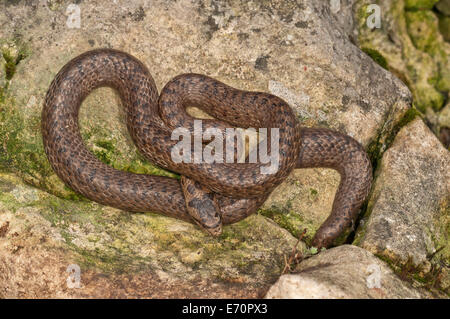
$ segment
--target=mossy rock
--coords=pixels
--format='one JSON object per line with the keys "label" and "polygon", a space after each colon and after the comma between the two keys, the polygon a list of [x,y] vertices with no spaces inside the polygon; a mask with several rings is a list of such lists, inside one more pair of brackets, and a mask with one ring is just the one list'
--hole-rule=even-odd
{"label": "mossy rock", "polygon": [[435,8],[441,13],[447,16],[450,16],[450,0],[441,0],[436,4]]}
{"label": "mossy rock", "polygon": [[450,17],[446,16],[441,16],[439,19],[439,29],[445,41],[450,42]]}
{"label": "mossy rock", "polygon": [[385,69],[388,69],[388,65],[387,61],[380,52],[374,49],[364,47],[360,49],[367,54],[377,63]]}
{"label": "mossy rock", "polygon": [[[289,255],[296,242],[295,238],[262,215],[254,215],[244,221],[225,227],[222,235],[218,238],[213,237],[191,224],[175,219],[153,214],[138,214],[125,212],[91,202],[84,202],[62,199],[25,184],[13,174],[0,173],[0,266],[0,297],[13,297],[15,290],[7,287],[27,287],[24,297],[40,293],[41,297],[76,296],[87,294],[92,297],[106,297],[115,291],[103,291],[102,286],[120,284],[119,290],[126,288],[128,296],[163,296],[182,297],[185,291],[165,287],[159,291],[156,284],[176,283],[188,290],[199,289],[193,296],[206,297],[205,292],[218,296],[258,296],[276,280],[284,268],[285,256]],[[66,268],[74,263],[80,267],[83,287],[79,289],[66,289]],[[21,278],[34,269],[45,269],[33,281]],[[142,283],[147,288],[137,292],[132,282],[140,277],[146,278]],[[55,290],[45,291],[48,285],[55,285]],[[43,277],[47,281],[46,285],[38,285]],[[300,244],[297,248],[304,252],[304,245]]]}
{"label": "mossy rock", "polygon": [[427,107],[437,111],[441,109],[445,100],[445,93],[450,89],[449,58],[450,48],[439,33],[437,16],[431,11],[423,9],[424,4],[416,3],[420,10],[409,10],[405,9],[414,7],[412,3],[407,3],[403,0],[397,1],[383,2],[379,4],[383,13],[383,28],[371,30],[366,25],[367,14],[366,9],[371,2],[367,0],[361,0],[357,2],[355,12],[358,23],[359,39],[359,46],[364,50],[370,49],[376,59],[381,56],[386,60],[387,68],[405,82],[412,92],[416,108],[426,114]]}
{"label": "mossy rock", "polygon": [[439,0],[405,0],[405,8],[408,10],[431,9],[438,1],[439,3]]}
{"label": "mossy rock", "polygon": [[450,91],[450,45],[444,42],[441,34],[439,30],[439,22],[437,17],[433,11],[420,11],[406,12],[405,14],[408,32],[416,48],[430,55],[433,59],[438,67],[439,73],[438,77],[434,79],[430,79],[431,83],[440,91],[446,92]]}
{"label": "mossy rock", "polygon": [[[98,4],[84,2],[79,6],[83,9],[81,29],[69,29],[63,19],[53,23],[52,16],[64,16],[66,7],[58,1],[51,1],[42,6],[33,7],[20,2],[15,9],[23,20],[33,20],[28,24],[19,23],[15,20],[5,26],[4,32],[24,41],[31,49],[29,54],[17,64],[1,107],[5,110],[0,125],[1,152],[0,163],[2,169],[14,172],[29,184],[65,199],[87,201],[65,186],[51,169],[43,149],[40,133],[40,115],[46,92],[57,72],[74,57],[90,49],[101,47],[111,47],[124,50],[134,55],[148,67],[159,90],[173,77],[186,71],[207,74],[238,88],[272,93],[286,99],[305,126],[329,127],[349,134],[366,147],[375,139],[379,142],[378,153],[382,153],[386,146],[384,140],[411,105],[411,96],[405,85],[352,45],[349,38],[329,27],[330,18],[322,16],[316,8],[329,5],[317,2],[305,2],[305,10],[312,10],[311,21],[300,21],[291,14],[299,8],[294,2],[259,2],[251,7],[238,3],[220,2],[218,10],[212,10],[207,2],[186,2],[186,6],[181,8],[172,3],[136,6],[132,2],[116,7],[117,11],[98,11]],[[178,178],[177,175],[156,167],[142,158],[133,143],[126,129],[125,116],[116,93],[112,89],[102,88],[91,93],[83,103],[80,112],[81,133],[86,145],[100,160],[114,168],[138,173],[157,174]],[[313,185],[302,187],[292,184],[294,192],[280,196],[277,207],[284,209],[293,195],[299,198],[311,198],[306,202],[312,206],[304,210],[293,206],[289,218],[271,217],[296,235],[302,227],[308,228],[308,236],[312,236],[317,228],[329,213],[336,188],[337,175],[329,172],[323,175],[321,169],[297,174],[304,180],[314,175]],[[163,41],[157,41],[150,47],[145,43],[157,33]],[[230,34],[227,28],[236,23],[241,35]],[[106,29],[99,33],[97,21],[105,21]],[[383,65],[382,51],[376,60]],[[251,26],[258,25],[265,28],[264,32]],[[267,62],[263,69],[260,64],[261,58]],[[306,42],[309,51],[303,51]],[[310,188],[315,189],[317,194],[312,194]],[[376,59],[375,51],[369,53]],[[269,51],[277,54],[267,55]]]}

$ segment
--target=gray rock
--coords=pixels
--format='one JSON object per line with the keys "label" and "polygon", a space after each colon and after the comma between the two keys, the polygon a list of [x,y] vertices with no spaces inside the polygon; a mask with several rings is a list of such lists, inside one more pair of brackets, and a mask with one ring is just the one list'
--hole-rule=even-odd
{"label": "gray rock", "polygon": [[394,262],[405,264],[409,262],[427,267],[428,261],[427,256],[435,253],[437,249],[445,247],[440,253],[444,260],[449,260],[450,252],[448,245],[448,230],[450,226],[448,216],[450,193],[450,152],[444,148],[437,138],[426,126],[421,119],[417,118],[402,129],[396,137],[394,143],[385,153],[379,166],[376,179],[368,206],[367,215],[357,233],[356,243],[361,247]]}
{"label": "gray rock", "polygon": [[414,288],[409,284],[399,279],[388,266],[368,251],[351,245],[345,245],[327,250],[300,263],[294,274],[283,275],[268,291],[265,298],[322,299],[350,299],[373,298],[421,298],[430,297],[428,293]]}

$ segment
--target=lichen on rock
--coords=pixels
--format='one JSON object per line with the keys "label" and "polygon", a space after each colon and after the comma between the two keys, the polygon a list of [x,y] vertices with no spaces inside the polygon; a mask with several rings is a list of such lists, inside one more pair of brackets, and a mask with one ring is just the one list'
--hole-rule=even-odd
{"label": "lichen on rock", "polygon": [[438,18],[432,11],[424,11],[406,11],[405,14],[407,29],[409,35],[416,48],[430,55],[436,64],[438,69],[438,79],[429,79],[438,91],[445,92],[450,92],[450,44],[444,41],[439,31]]}
{"label": "lichen on rock", "polygon": [[[213,11],[207,4],[171,5],[171,10],[166,10],[168,4],[157,2],[150,11],[146,6],[141,6],[145,13],[139,21],[128,15],[142,8],[133,4],[122,4],[100,12],[90,3],[79,4],[83,14],[82,30],[67,28],[62,13],[66,7],[64,3],[50,10],[44,7],[29,7],[18,4],[14,9],[18,12],[16,19],[2,34],[16,28],[16,33],[30,46],[32,54],[18,64],[8,91],[11,98],[6,105],[0,137],[4,141],[0,164],[20,176],[30,184],[67,199],[83,199],[63,184],[52,171],[44,154],[40,134],[40,112],[46,91],[57,71],[72,58],[94,46],[124,48],[148,65],[159,89],[176,74],[188,71],[208,74],[239,88],[272,92],[289,101],[305,126],[326,126],[350,134],[366,147],[374,141],[378,142],[377,153],[382,153],[387,146],[385,140],[410,106],[410,93],[404,85],[353,45],[342,27],[336,29],[334,19],[338,18],[330,13],[326,3],[307,3],[300,8],[292,3],[263,3],[248,7],[243,4],[235,6],[219,2]],[[177,178],[177,176],[153,166],[139,155],[128,134],[118,96],[110,89],[101,88],[92,93],[84,102],[80,112],[80,124],[84,140],[91,151],[107,164],[119,169],[140,173],[161,174]],[[262,210],[295,234],[306,226],[310,237],[329,213],[337,182],[337,175],[332,170],[302,170],[294,184],[288,181],[280,188],[285,190],[276,202],[269,200]],[[88,15],[96,15],[95,21],[112,21],[121,32],[105,33]],[[160,34],[160,38],[149,48],[145,39],[137,40],[143,34]],[[275,217],[281,211],[285,212],[290,201],[292,205],[288,219]],[[311,207],[297,206],[301,198],[310,198]],[[257,61],[261,56],[265,57],[265,68],[259,67]],[[23,23],[28,14],[34,22],[30,27]],[[146,24],[146,21],[160,21],[156,24]],[[275,60],[269,52],[277,52]],[[307,181],[310,186],[298,187]],[[205,21],[200,26],[193,21]],[[310,189],[314,190],[319,194],[313,195]],[[53,23],[49,15],[57,19]],[[324,9],[327,17],[321,16]]]}
{"label": "lichen on rock", "polygon": [[[137,57],[148,67],[159,89],[178,73],[191,72],[207,74],[237,88],[276,94],[289,103],[304,126],[328,127],[351,135],[366,148],[380,176],[386,170],[381,161],[398,131],[417,117],[410,91],[392,72],[411,87],[416,108],[440,110],[445,99],[441,89],[446,87],[443,51],[438,36],[429,42],[422,43],[415,15],[423,14],[412,10],[406,22],[404,1],[383,2],[383,29],[371,31],[364,29],[365,1],[346,1],[337,12],[331,11],[327,1],[272,1],[252,2],[218,1],[178,2],[156,1],[141,3],[120,0],[116,1],[76,2],[81,11],[81,28],[68,27],[66,10],[71,1],[9,1],[0,3],[1,38],[0,82],[0,297],[159,297],[260,297],[278,277],[284,267],[285,259],[306,227],[306,244],[330,211],[339,180],[337,172],[327,169],[296,170],[274,191],[258,213],[234,225],[226,226],[221,238],[211,238],[194,225],[151,213],[132,214],[91,202],[66,187],[51,169],[44,152],[40,132],[40,115],[46,92],[56,74],[70,59],[92,48],[105,47],[121,49]],[[110,88],[100,88],[88,96],[80,110],[81,133],[88,148],[103,162],[117,169],[146,174],[158,174],[178,179],[178,175],[155,166],[143,159],[129,137],[118,95]],[[67,268],[71,265],[81,266],[81,289],[70,289],[67,285]],[[438,227],[428,233],[431,253],[446,241]],[[434,21],[423,30],[434,36],[436,32],[436,19],[427,11],[425,15]],[[431,1],[408,1],[408,8],[428,8]],[[371,227],[361,228],[357,240],[368,243]],[[367,218],[374,215],[375,205],[369,204]],[[349,243],[352,235],[341,238],[336,244]],[[380,297],[364,290],[361,295]],[[435,185],[427,178],[427,189]],[[377,203],[377,197],[372,194],[371,203]],[[361,257],[363,253],[349,253],[354,257]]]}
{"label": "lichen on rock", "polygon": [[[363,48],[367,48],[378,51],[387,61],[388,69],[405,82],[412,91],[415,106],[423,113],[428,107],[438,110],[443,106],[445,98],[441,91],[448,91],[448,72],[449,67],[448,56],[448,43],[444,42],[442,37],[437,30],[437,21],[434,12],[422,9],[431,6],[431,2],[411,2],[405,7],[405,0],[380,2],[379,6],[383,17],[381,28],[370,29],[367,25],[368,14],[367,9],[371,2],[366,0],[360,0],[355,2],[355,9],[358,26],[358,45]],[[409,11],[414,7],[420,7],[420,10]]]}
{"label": "lichen on rock", "polygon": [[436,3],[435,7],[439,12],[447,16],[450,16],[450,1],[448,0],[440,0]]}
{"label": "lichen on rock", "polygon": [[379,256],[383,256],[398,264],[405,264],[411,262],[426,272],[430,265],[430,255],[435,257],[434,263],[440,258],[448,263],[450,256],[450,251],[448,247],[450,221],[448,215],[450,187],[450,154],[423,122],[420,118],[417,118],[402,128],[391,147],[385,153],[380,163],[372,193],[367,210],[367,214],[361,223],[356,238],[355,243]]}
{"label": "lichen on rock", "polygon": [[433,7],[439,0],[405,0],[405,8],[409,10],[432,9]]}
{"label": "lichen on rock", "polygon": [[[128,297],[162,296],[180,297],[197,289],[192,296],[203,296],[197,288],[199,282],[203,285],[202,291],[209,291],[209,296],[259,296],[262,290],[277,278],[283,267],[284,255],[288,255],[296,239],[263,216],[257,215],[239,223],[225,228],[223,235],[217,239],[211,237],[191,224],[167,217],[150,214],[133,214],[89,202],[73,201],[59,198],[24,184],[15,175],[0,173],[0,180],[0,268],[0,297],[77,297],[89,295],[89,297],[109,297],[126,289]],[[67,274],[65,269],[74,263],[81,268],[82,289],[69,289],[66,284]],[[133,276],[133,281],[138,278],[147,279],[138,290],[126,283],[128,276]],[[176,284],[180,285],[180,290],[169,289]],[[105,285],[115,288],[110,291],[104,290]],[[35,279],[25,281],[27,274]],[[158,293],[158,286],[167,289]],[[46,270],[39,275],[35,272],[42,269]],[[116,287],[118,282],[123,282],[122,287]],[[17,287],[24,287],[25,290],[17,291]]]}

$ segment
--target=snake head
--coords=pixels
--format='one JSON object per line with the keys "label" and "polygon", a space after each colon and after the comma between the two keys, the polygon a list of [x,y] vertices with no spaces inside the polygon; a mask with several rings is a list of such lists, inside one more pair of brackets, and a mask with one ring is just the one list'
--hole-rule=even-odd
{"label": "snake head", "polygon": [[181,176],[181,184],[185,198],[187,211],[193,221],[197,224],[204,230],[213,236],[219,236],[222,232],[222,216],[220,207],[214,193],[209,190],[197,182],[184,176]]}
{"label": "snake head", "polygon": [[219,222],[213,226],[211,227],[204,227],[204,225],[201,225],[199,224],[202,229],[203,229],[213,236],[216,237],[220,236],[222,233],[222,222],[220,219]]}
{"label": "snake head", "polygon": [[222,232],[222,222],[221,217],[218,206],[210,196],[206,196],[203,198],[195,198],[188,202],[188,211],[190,215],[193,219],[199,226],[210,234],[214,236],[219,236]]}

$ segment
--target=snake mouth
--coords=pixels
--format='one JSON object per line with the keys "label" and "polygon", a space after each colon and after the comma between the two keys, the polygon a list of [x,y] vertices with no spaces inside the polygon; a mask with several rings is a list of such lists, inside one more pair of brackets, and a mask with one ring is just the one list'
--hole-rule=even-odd
{"label": "snake mouth", "polygon": [[222,226],[220,225],[214,228],[204,228],[209,234],[215,237],[217,237],[221,235],[222,233]]}
{"label": "snake mouth", "polygon": [[199,227],[211,235],[215,237],[217,237],[221,235],[223,229],[221,220],[220,220],[212,225],[206,225],[199,222],[194,219],[194,220]]}
{"label": "snake mouth", "polygon": [[199,198],[194,198],[190,200],[187,206],[188,212],[191,217],[198,226],[213,236],[217,236],[221,235],[222,231],[222,220],[219,208],[214,200],[210,194],[205,194]]}

